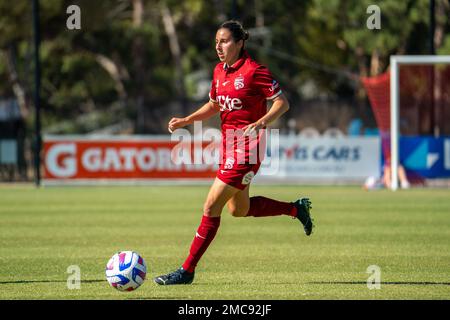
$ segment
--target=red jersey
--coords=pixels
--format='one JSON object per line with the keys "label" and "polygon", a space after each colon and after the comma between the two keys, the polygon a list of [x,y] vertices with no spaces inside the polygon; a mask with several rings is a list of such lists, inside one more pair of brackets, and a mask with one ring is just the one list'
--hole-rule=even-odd
{"label": "red jersey", "polygon": [[[221,162],[217,174],[217,178],[230,185],[242,190],[247,186],[258,171],[265,153],[265,131],[261,130],[256,137],[243,137],[241,128],[257,121],[267,113],[267,100],[272,100],[282,93],[278,83],[272,76],[268,69],[251,59],[245,50],[243,54],[231,67],[222,62],[215,67],[209,96],[211,101],[220,105],[222,135]],[[228,136],[231,132],[232,137]]]}
{"label": "red jersey", "polygon": [[[222,162],[245,163],[255,164],[261,162],[265,148],[264,131],[260,131],[257,137],[251,139],[247,137],[242,136],[243,131],[238,131],[243,127],[257,121],[267,113],[267,101],[275,98],[282,93],[278,82],[274,80],[268,68],[259,64],[250,58],[245,50],[242,56],[230,67],[224,62],[217,64],[214,70],[213,78],[209,96],[211,101],[218,104],[220,108],[222,135]],[[227,138],[230,133],[234,137]],[[230,160],[231,156],[235,160]]]}
{"label": "red jersey", "polygon": [[223,133],[227,129],[239,129],[247,125],[255,122],[265,115],[267,111],[266,101],[273,99],[282,93],[278,83],[272,76],[268,68],[259,64],[250,58],[245,50],[243,54],[231,67],[224,62],[218,63],[214,70],[212,84],[209,96],[211,101],[219,104],[221,113],[222,127]]}

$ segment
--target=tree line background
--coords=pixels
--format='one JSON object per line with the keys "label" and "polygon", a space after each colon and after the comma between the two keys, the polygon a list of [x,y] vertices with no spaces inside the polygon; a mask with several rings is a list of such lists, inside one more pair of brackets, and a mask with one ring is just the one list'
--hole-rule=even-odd
{"label": "tree line background", "polygon": [[[351,119],[360,118],[366,127],[375,127],[371,109],[358,77],[377,75],[387,70],[391,54],[428,54],[430,50],[429,15],[429,0],[302,0],[185,0],[113,0],[107,1],[77,0],[40,0],[41,33],[42,103],[43,133],[67,134],[80,133],[126,133],[147,134],[166,133],[167,122],[173,116],[187,115],[207,100],[213,67],[218,61],[214,47],[215,32],[222,21],[233,18],[241,21],[250,32],[250,39],[246,45],[251,56],[269,67],[282,86],[291,104],[289,112],[278,124],[282,129],[289,128],[299,130],[306,127],[314,127],[321,131],[333,126],[345,131]],[[28,137],[33,134],[33,38],[31,1],[23,0],[12,1],[0,0],[0,99],[16,98]],[[438,54],[450,54],[450,6],[448,0],[436,0],[436,31],[433,40]],[[81,8],[81,30],[68,30],[66,8],[74,3]],[[370,15],[365,11],[373,3],[381,8],[381,30],[369,30],[365,25]],[[217,124],[217,119],[212,119],[210,125]]]}

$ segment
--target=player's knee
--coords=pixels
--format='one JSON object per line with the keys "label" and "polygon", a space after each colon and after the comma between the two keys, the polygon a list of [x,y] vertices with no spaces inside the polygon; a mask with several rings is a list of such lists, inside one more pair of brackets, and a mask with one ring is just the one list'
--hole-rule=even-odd
{"label": "player's knee", "polygon": [[248,208],[244,207],[237,207],[233,206],[228,208],[230,213],[233,217],[244,217],[246,216],[248,212]]}
{"label": "player's knee", "polygon": [[208,216],[215,216],[220,215],[220,209],[218,212],[218,208],[217,208],[211,203],[205,202],[204,206],[203,207],[203,215]]}

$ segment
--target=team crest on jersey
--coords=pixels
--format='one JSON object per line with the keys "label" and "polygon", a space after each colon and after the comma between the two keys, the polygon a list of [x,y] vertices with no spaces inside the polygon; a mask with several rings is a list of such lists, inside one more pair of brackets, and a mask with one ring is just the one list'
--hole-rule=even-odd
{"label": "team crest on jersey", "polygon": [[242,89],[244,86],[244,78],[245,77],[239,76],[235,79],[234,84],[234,86],[236,90]]}
{"label": "team crest on jersey", "polygon": [[232,157],[228,158],[227,157],[224,167],[226,169],[232,169],[235,162],[234,158],[230,158]]}

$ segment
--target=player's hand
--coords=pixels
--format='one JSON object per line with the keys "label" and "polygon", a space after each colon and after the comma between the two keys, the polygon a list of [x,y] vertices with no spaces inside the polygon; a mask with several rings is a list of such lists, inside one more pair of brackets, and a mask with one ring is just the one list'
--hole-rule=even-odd
{"label": "player's hand", "polygon": [[175,130],[179,128],[181,128],[189,124],[186,118],[173,118],[169,121],[168,126],[168,131],[171,133]]}
{"label": "player's hand", "polygon": [[258,122],[257,122],[250,124],[242,128],[244,130],[244,134],[242,135],[247,136],[254,135],[258,130],[264,127],[265,126]]}

